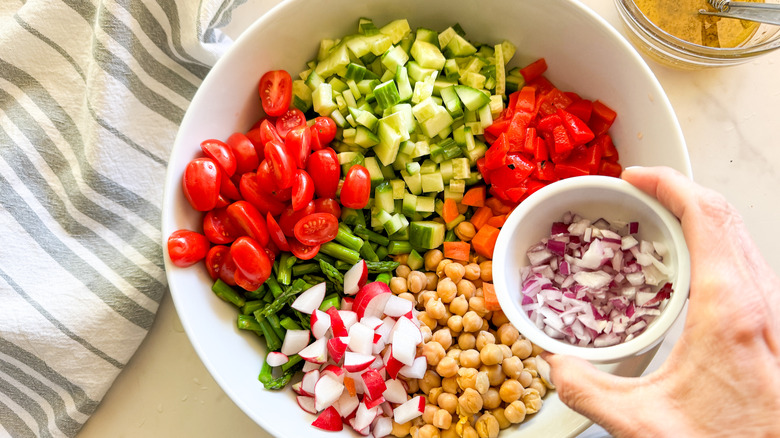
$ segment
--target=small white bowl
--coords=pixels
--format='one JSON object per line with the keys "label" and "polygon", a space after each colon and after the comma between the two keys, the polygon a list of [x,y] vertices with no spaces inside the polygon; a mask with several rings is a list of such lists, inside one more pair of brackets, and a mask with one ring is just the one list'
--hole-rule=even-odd
{"label": "small white bowl", "polygon": [[[585,176],[555,182],[531,195],[510,214],[500,233],[494,253],[493,269],[496,292],[503,311],[519,331],[532,342],[549,352],[575,356],[597,363],[611,363],[644,353],[659,343],[679,316],[688,297],[690,281],[690,263],[688,251],[678,219],[657,201],[621,179],[601,176]],[[669,300],[662,304],[661,314],[639,335],[628,341],[609,347],[581,347],[550,337],[537,327],[521,308],[521,291],[520,268],[529,264],[526,251],[549,234],[552,223],[559,220],[568,210],[591,220],[602,218],[610,222],[639,222],[639,237],[644,240],[663,242],[669,248],[663,262],[674,269],[669,279],[674,291]]]}

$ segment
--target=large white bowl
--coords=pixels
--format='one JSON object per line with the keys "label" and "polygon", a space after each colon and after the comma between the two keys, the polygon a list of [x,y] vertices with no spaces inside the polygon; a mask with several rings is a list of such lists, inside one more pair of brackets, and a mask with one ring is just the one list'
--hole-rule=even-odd
{"label": "large white bowl", "polygon": [[[522,65],[544,56],[549,66],[547,77],[564,90],[576,91],[586,98],[599,98],[620,114],[611,131],[624,165],[668,165],[690,175],[690,165],[682,134],[670,104],[659,83],[636,51],[606,22],[575,0],[491,0],[475,1],[429,0],[422,2],[410,0],[288,0],[270,11],[249,28],[211,71],[199,89],[184,118],[170,158],[165,191],[162,224],[163,239],[178,228],[198,229],[201,217],[191,209],[181,192],[181,178],[186,162],[199,155],[199,143],[206,138],[227,138],[233,131],[245,131],[261,114],[255,88],[263,72],[280,68],[296,73],[304,69],[306,61],[314,58],[321,38],[336,38],[356,31],[358,17],[371,17],[378,24],[405,17],[413,27],[422,26],[439,30],[459,22],[471,40],[496,43],[508,38],[519,48],[512,65]],[[170,264],[165,253],[167,275],[172,296],[183,325],[197,353],[220,386],[243,411],[273,435],[288,437],[334,437],[309,426],[314,417],[299,410],[291,391],[265,391],[257,379],[264,348],[253,333],[239,332],[235,327],[236,309],[217,298],[209,289],[211,281],[204,269],[181,269]],[[554,393],[548,395],[542,410],[520,426],[501,433],[504,437],[521,432],[533,436],[572,436],[589,426],[589,422],[563,405]],[[610,367],[610,371],[624,375],[640,375],[652,357],[653,353]]]}

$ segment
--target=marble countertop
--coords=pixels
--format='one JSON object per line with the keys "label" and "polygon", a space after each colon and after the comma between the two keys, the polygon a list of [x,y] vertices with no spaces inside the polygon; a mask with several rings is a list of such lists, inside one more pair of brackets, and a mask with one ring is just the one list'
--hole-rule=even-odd
{"label": "marble countertop", "polygon": [[[775,272],[780,272],[780,235],[775,228],[780,214],[780,138],[776,130],[780,120],[780,50],[747,64],[731,67],[698,71],[678,71],[647,61],[668,94],[679,120],[688,146],[695,181],[723,193],[737,208],[761,251]],[[79,434],[80,438],[115,437],[209,436],[264,437],[270,436],[240,410],[218,386],[199,359],[182,328],[170,296],[166,295],[161,303],[156,321],[148,336],[107,394],[95,413]],[[241,12],[271,9],[276,0],[250,0],[236,11],[229,30],[236,36],[258,15]],[[621,31],[621,25],[612,1],[582,0],[586,4]],[[679,334],[678,323],[648,369],[656,369],[668,352],[669,345]]]}

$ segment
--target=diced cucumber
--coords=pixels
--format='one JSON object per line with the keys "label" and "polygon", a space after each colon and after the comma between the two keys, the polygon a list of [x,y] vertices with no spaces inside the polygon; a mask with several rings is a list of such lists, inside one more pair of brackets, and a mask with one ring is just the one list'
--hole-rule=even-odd
{"label": "diced cucumber", "polygon": [[409,59],[409,55],[399,46],[395,46],[390,49],[381,56],[381,61],[387,70],[392,72],[396,72],[398,67],[404,66]]}
{"label": "diced cucumber", "polygon": [[399,154],[405,154],[410,156],[413,154],[416,147],[416,143],[410,140],[406,140],[401,143],[399,150]]}
{"label": "diced cucumber", "polygon": [[391,38],[392,44],[397,44],[402,41],[403,38],[410,34],[411,30],[409,23],[406,19],[399,19],[391,22],[380,28],[379,32]]}
{"label": "diced cucumber", "polygon": [[461,193],[461,194],[465,193],[465,186],[466,188],[465,180],[454,179],[450,181],[449,188],[450,192],[455,193]]}
{"label": "diced cucumber", "polygon": [[411,156],[413,158],[417,158],[425,156],[430,154],[430,149],[429,142],[425,140],[422,140],[415,143],[415,148],[414,152]]}
{"label": "diced cucumber", "polygon": [[409,216],[413,216],[417,211],[417,202],[418,196],[408,192],[404,194],[402,205],[402,210],[403,214]]}
{"label": "diced cucumber", "polygon": [[415,41],[423,41],[434,45],[438,44],[438,34],[436,31],[429,29],[420,27],[416,31],[416,36]]}
{"label": "diced cucumber", "polygon": [[323,60],[328,56],[331,50],[336,44],[335,40],[328,39],[324,39],[320,41],[320,46],[318,51],[317,60],[321,62]]}
{"label": "diced cucumber", "polygon": [[384,176],[382,172],[376,157],[370,156],[364,158],[363,166],[368,170],[371,180],[372,186],[378,185],[380,183],[384,181]]}
{"label": "diced cucumber", "polygon": [[447,109],[452,117],[460,117],[463,113],[463,111],[460,100],[454,86],[450,86],[442,89],[440,93],[444,104]]}
{"label": "diced cucumber", "polygon": [[435,84],[436,78],[439,72],[435,71],[427,76],[421,81],[416,82],[413,93],[412,98],[412,103],[418,103],[432,96]]}
{"label": "diced cucumber", "polygon": [[449,189],[449,187],[445,187],[443,191],[444,199],[452,199],[457,202],[461,201],[463,197],[463,193],[454,192]]}
{"label": "diced cucumber", "polygon": [[441,223],[432,221],[414,221],[409,224],[409,241],[412,246],[415,247],[427,249],[435,249],[443,244],[446,231],[445,225]]}
{"label": "diced cucumber", "polygon": [[448,43],[452,40],[453,36],[454,37],[458,35],[452,27],[448,27],[448,28],[438,34],[438,39],[439,47],[446,47]]}
{"label": "diced cucumber", "polygon": [[433,99],[430,97],[418,103],[412,107],[412,113],[419,124],[431,118],[437,114],[438,106]]}
{"label": "diced cucumber", "polygon": [[406,166],[414,161],[409,155],[399,152],[396,156],[396,158],[393,163],[392,166],[393,169],[401,171],[402,170],[406,170]]}
{"label": "diced cucumber", "polygon": [[394,80],[389,80],[382,83],[375,88],[373,92],[378,104],[384,109],[388,108],[400,102],[401,98]]}
{"label": "diced cucumber", "polygon": [[424,260],[423,256],[419,254],[416,250],[412,249],[412,250],[409,254],[407,261],[407,266],[412,270],[417,270],[421,269],[424,265]]}
{"label": "diced cucumber", "polygon": [[495,57],[496,77],[495,95],[504,95],[506,91],[505,76],[506,78],[505,68],[505,64],[502,44],[495,45]]}
{"label": "diced cucumber", "polygon": [[420,212],[429,213],[434,212],[435,208],[435,204],[436,196],[418,196],[417,198],[416,211]]}
{"label": "diced cucumber", "polygon": [[477,48],[464,38],[456,33],[449,41],[446,47],[443,48],[444,55],[448,58],[470,56],[477,52]]}
{"label": "diced cucumber", "polygon": [[418,195],[422,193],[422,189],[421,174],[412,175],[407,172],[404,169],[401,174],[409,190],[413,194]]}
{"label": "diced cucumber", "polygon": [[411,176],[420,172],[420,164],[416,162],[411,162],[406,164],[406,170]]}
{"label": "diced cucumber", "polygon": [[393,213],[395,212],[395,205],[393,197],[393,188],[389,182],[383,182],[377,186],[374,191],[374,205],[386,212]]}
{"label": "diced cucumber", "polygon": [[444,190],[444,184],[442,176],[440,173],[430,173],[428,174],[421,174],[421,186],[422,192],[426,193],[430,193],[432,192],[436,193],[440,192]]}
{"label": "diced cucumber", "polygon": [[435,114],[420,124],[420,127],[425,135],[429,137],[434,137],[447,128],[453,123],[453,119],[449,112],[444,107],[438,106],[436,108]]}
{"label": "diced cucumber", "polygon": [[373,149],[381,162],[385,165],[390,165],[394,162],[397,155],[401,141],[408,139],[408,131],[406,130],[400,115],[396,116],[397,112],[393,115],[380,119],[377,132],[379,137],[379,143]]}
{"label": "diced cucumber", "polygon": [[394,179],[388,182],[391,184],[392,188],[393,199],[396,200],[403,199],[404,194],[406,191],[406,185],[404,181],[400,179]]}
{"label": "diced cucumber", "polygon": [[421,81],[426,77],[432,74],[438,70],[430,68],[424,68],[415,61],[409,61],[406,66],[408,73],[410,79],[416,82]]}
{"label": "diced cucumber", "polygon": [[322,59],[316,66],[315,71],[321,78],[326,78],[334,74],[338,74],[342,69],[346,69],[347,65],[350,63],[350,59],[346,44],[340,44],[332,49],[325,59]]}
{"label": "diced cucumber", "polygon": [[379,143],[379,139],[377,135],[367,128],[363,126],[357,126],[354,141],[355,144],[364,148],[369,148],[378,144]]}
{"label": "diced cucumber", "polygon": [[467,72],[461,76],[459,80],[464,86],[468,86],[472,88],[479,89],[486,88],[486,77],[480,73],[474,72]]}
{"label": "diced cucumber", "polygon": [[470,164],[468,158],[454,158],[452,161],[452,166],[453,170],[452,177],[454,179],[466,179],[470,177]]}
{"label": "diced cucumber", "polygon": [[338,107],[333,100],[333,94],[331,85],[323,82],[317,86],[312,95],[313,110],[322,116],[328,116]]}
{"label": "diced cucumber", "polygon": [[411,48],[410,54],[421,67],[433,69],[439,71],[443,68],[446,61],[446,59],[438,47],[429,42],[423,41],[418,39],[413,44]]}
{"label": "diced cucumber", "polygon": [[428,174],[436,172],[438,169],[438,164],[433,161],[429,159],[425,159],[421,165],[420,173],[424,174]]}
{"label": "diced cucumber", "polygon": [[447,160],[440,163],[440,167],[439,168],[442,179],[444,183],[449,183],[453,176],[453,171],[452,160]]}
{"label": "diced cucumber", "polygon": [[413,94],[413,89],[409,80],[407,69],[403,66],[398,66],[396,72],[395,76],[395,80],[398,90],[401,103],[408,101],[412,98]]}
{"label": "diced cucumber", "polygon": [[367,111],[354,107],[350,107],[349,111],[356,123],[365,127],[372,131],[375,131],[377,126],[378,120],[371,112]]}
{"label": "diced cucumber", "polygon": [[475,88],[463,85],[453,86],[459,98],[466,108],[471,111],[475,111],[485,105],[489,104],[490,100],[489,96],[483,92]]}
{"label": "diced cucumber", "polygon": [[[446,224],[446,226],[447,230],[451,230],[453,229],[459,224],[464,221],[465,221],[465,217],[463,214],[459,214],[456,218]],[[462,200],[462,195],[461,198]]]}
{"label": "diced cucumber", "polygon": [[478,110],[479,117],[481,126],[482,126],[483,130],[493,124],[493,119],[490,106],[489,104],[485,105]]}

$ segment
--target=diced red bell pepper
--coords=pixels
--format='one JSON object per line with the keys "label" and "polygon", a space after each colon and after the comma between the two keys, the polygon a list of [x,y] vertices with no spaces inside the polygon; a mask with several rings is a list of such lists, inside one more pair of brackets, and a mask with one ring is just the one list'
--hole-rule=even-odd
{"label": "diced red bell pepper", "polygon": [[552,135],[554,143],[554,150],[557,155],[561,155],[571,151],[574,146],[566,130],[563,125],[558,125],[553,128]]}
{"label": "diced red bell pepper", "polygon": [[501,133],[506,131],[510,124],[512,119],[502,118],[494,120],[493,124],[484,129],[484,132],[490,134],[496,139]]}
{"label": "diced red bell pepper", "polygon": [[547,144],[543,139],[537,136],[534,140],[534,159],[538,161],[549,160],[549,153],[548,149]]}
{"label": "diced red bell pepper", "polygon": [[537,102],[540,97],[546,94],[551,90],[556,87],[544,76],[540,76],[535,79],[531,81],[526,81],[526,85],[534,86],[537,90]]}
{"label": "diced red bell pepper", "polygon": [[598,173],[600,175],[616,177],[620,177],[622,170],[622,166],[617,163],[605,160],[601,160],[600,167]]}
{"label": "diced red bell pepper", "polygon": [[580,100],[582,100],[582,98],[578,93],[570,91],[566,91],[563,93],[573,101],[571,102],[576,102]]}
{"label": "diced red bell pepper", "polygon": [[619,161],[619,154],[609,134],[601,134],[594,139],[591,143],[591,145],[599,148],[601,152],[602,159],[615,162]]}
{"label": "diced red bell pepper", "polygon": [[566,162],[562,163],[557,163],[554,170],[557,178],[561,179],[579,176],[590,175],[589,170],[587,166],[583,166],[576,164],[572,164]]}
{"label": "diced red bell pepper", "polygon": [[525,180],[536,169],[533,163],[518,154],[507,155],[507,164],[491,171],[491,181],[494,186],[499,186],[507,190],[512,187],[516,187],[522,184]]}
{"label": "diced red bell pepper", "polygon": [[566,108],[565,110],[570,113],[573,114],[586,123],[590,120],[593,108],[593,102],[589,100],[585,99],[581,99],[575,101]]}
{"label": "diced red bell pepper", "polygon": [[533,156],[535,153],[535,141],[537,137],[536,132],[536,128],[528,127],[526,131],[523,148],[522,151]]}
{"label": "diced red bell pepper", "polygon": [[539,180],[549,182],[556,181],[557,177],[554,171],[555,164],[550,161],[537,161],[535,171],[533,175]]}
{"label": "diced red bell pepper", "polygon": [[509,97],[506,109],[505,110],[507,113],[507,117],[511,119],[515,109],[517,101],[519,98],[520,92],[519,90],[510,94]]}
{"label": "diced red bell pepper", "polygon": [[558,114],[561,118],[564,126],[571,139],[572,143],[576,146],[577,145],[585,144],[593,140],[595,136],[585,122],[572,114],[562,109],[558,109]]}
{"label": "diced red bell pepper", "polygon": [[485,165],[486,161],[485,157],[484,156],[476,160],[477,171],[478,170],[482,176],[484,181],[487,185],[491,183],[490,172],[491,171],[487,169]]}
{"label": "diced red bell pepper", "polygon": [[588,168],[590,174],[597,174],[600,168],[600,164],[602,159],[602,151],[599,147],[593,146],[589,146],[586,153]]}
{"label": "diced red bell pepper", "polygon": [[540,58],[527,66],[521,69],[520,72],[524,78],[526,83],[532,81],[540,76],[547,70],[547,66],[546,62],[544,58]]}
{"label": "diced red bell pepper", "polygon": [[530,178],[527,179],[525,184],[526,188],[526,191],[523,198],[526,198],[535,192],[547,185],[546,183]]}
{"label": "diced red bell pepper", "polygon": [[545,101],[540,108],[540,113],[545,116],[555,113],[559,109],[564,109],[570,105],[573,101],[565,94],[556,88],[554,88],[548,92],[545,97]]}
{"label": "diced red bell pepper", "polygon": [[607,133],[617,116],[616,112],[598,100],[593,102],[593,109],[589,126],[596,136]]}
{"label": "diced red bell pepper", "polygon": [[533,114],[522,111],[516,111],[513,116],[512,121],[506,131],[506,139],[510,145],[521,149],[524,141],[527,127],[530,125],[534,118]]}
{"label": "diced red bell pepper", "polygon": [[487,149],[485,156],[485,167],[489,170],[493,170],[500,167],[506,163],[506,156],[509,150],[510,144],[507,138],[507,134],[501,133],[497,138],[493,144]]}
{"label": "diced red bell pepper", "polygon": [[527,191],[527,189],[524,184],[522,186],[516,187],[511,187],[505,191],[507,199],[513,204],[518,204],[523,198]]}
{"label": "diced red bell pepper", "polygon": [[532,86],[524,86],[519,92],[518,98],[515,104],[514,109],[516,111],[533,112],[535,108],[536,100],[536,88]]}
{"label": "diced red bell pepper", "polygon": [[559,126],[564,122],[558,114],[551,114],[540,119],[536,126],[538,130],[546,132],[552,132],[556,126]]}

